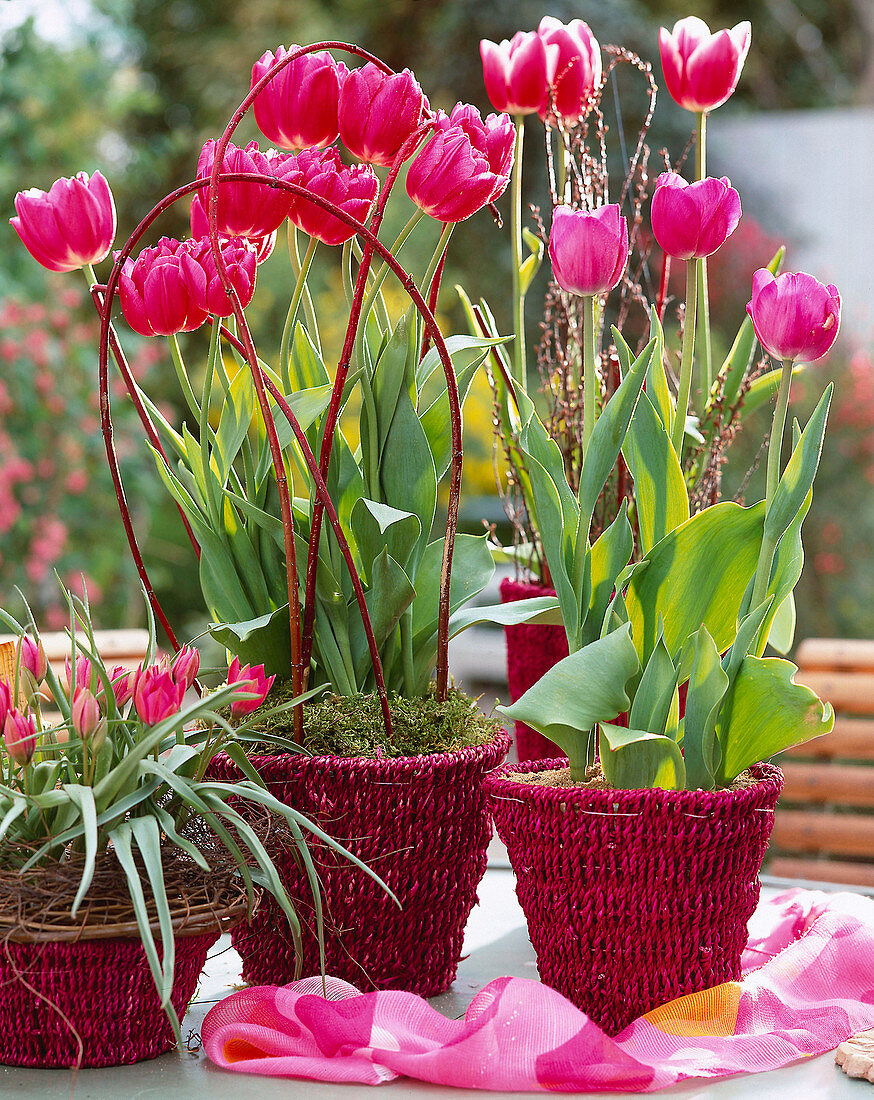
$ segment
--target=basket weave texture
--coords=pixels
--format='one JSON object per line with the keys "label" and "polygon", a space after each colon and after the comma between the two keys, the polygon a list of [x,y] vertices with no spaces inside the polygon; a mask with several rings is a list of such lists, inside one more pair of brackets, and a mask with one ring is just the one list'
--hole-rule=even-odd
{"label": "basket weave texture", "polygon": [[[0,1064],[23,1067],[101,1067],[128,1064],[156,1057],[176,1046],[172,1028],[160,1004],[142,944],[136,937],[72,942],[0,943]],[[192,997],[208,951],[220,934],[218,930],[176,938],[176,956],[172,1003],[181,1019]],[[82,1056],[77,1039],[77,1032],[82,1041]]]}
{"label": "basket weave texture", "polygon": [[637,1017],[674,998],[741,978],[740,959],[747,940],[747,923],[759,900],[758,874],[773,824],[775,806],[782,786],[782,773],[770,764],[758,764],[751,770],[758,783],[736,791],[595,790],[526,785],[507,778],[507,772],[531,772],[564,767],[560,759],[505,767],[485,780],[499,834],[507,847],[516,878],[517,895],[526,916],[541,979],[581,1008],[610,1036],[618,1034]]}
{"label": "basket weave texture", "polygon": [[[482,778],[505,758],[510,740],[503,731],[486,745],[410,758],[351,758],[286,755],[250,757],[274,796],[305,814],[380,875],[399,899],[402,909],[368,875],[315,839],[308,842],[322,884],[326,972],[366,990],[392,988],[432,996],[445,990],[453,981],[461,954],[465,923],[476,901],[476,889],[486,869],[486,851],[492,829]],[[254,984],[285,984],[295,978],[293,941],[285,917],[270,897],[266,897],[250,925],[240,925],[232,934],[234,946],[243,958],[243,979]],[[320,965],[311,890],[288,842],[273,837],[266,842],[301,919],[303,940],[302,975],[318,974]],[[236,766],[220,753],[210,767],[219,778],[236,778]]]}
{"label": "basket weave texture", "polygon": [[[563,627],[556,625],[539,625],[518,624],[505,626],[508,682],[511,701],[515,701],[559,661],[568,655],[567,638]],[[554,758],[558,747],[522,721],[515,721],[515,737],[519,761]],[[511,578],[503,578],[500,585],[501,602],[508,603],[533,597],[556,594],[553,589],[542,585],[522,582]]]}

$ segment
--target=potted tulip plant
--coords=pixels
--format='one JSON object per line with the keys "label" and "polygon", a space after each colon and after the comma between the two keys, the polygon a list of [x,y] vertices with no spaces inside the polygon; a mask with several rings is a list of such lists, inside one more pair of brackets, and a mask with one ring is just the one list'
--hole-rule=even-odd
{"label": "potted tulip plant", "polygon": [[[131,526],[112,445],[108,371],[112,355],[140,416],[161,477],[178,505],[199,558],[201,585],[216,637],[236,658],[279,678],[269,704],[287,708],[286,723],[256,713],[239,736],[253,746],[248,759],[218,756],[209,766],[214,777],[259,776],[281,800],[314,817],[377,870],[401,904],[319,848],[314,854],[323,886],[326,933],[320,944],[314,913],[304,930],[304,966],[346,977],[364,987],[393,986],[433,995],[453,979],[465,925],[482,874],[490,826],[481,777],[506,754],[507,736],[449,685],[447,647],[451,634],[484,617],[516,622],[556,606],[549,598],[507,608],[467,608],[466,603],[486,586],[495,568],[485,538],[456,533],[462,457],[461,406],[475,370],[496,339],[463,336],[444,338],[433,316],[445,252],[453,227],[493,201],[507,185],[514,146],[510,120],[458,104],[449,115],[432,112],[412,73],[395,73],[356,47],[343,47],[366,63],[350,72],[319,46],[267,52],[253,67],[252,88],[221,138],[203,147],[195,180],[158,203],[120,250],[105,285],[87,273],[102,320],[100,379],[104,436],[132,552],[153,604],[157,605]],[[127,323],[143,335],[165,335],[191,421],[178,429],[167,422],[131,376],[110,316],[117,293]],[[275,364],[259,358],[245,312],[254,293],[258,265],[285,221],[295,284]],[[307,280],[317,248],[340,247],[349,318],[336,372],[329,372]],[[248,981],[283,983],[291,978],[295,956],[280,914],[267,899],[250,927],[234,934]],[[396,258],[407,237],[426,216],[442,226],[432,260],[418,284]],[[191,195],[192,238],[133,251],[168,206]],[[377,236],[400,169],[412,157],[405,179],[410,219],[390,249]],[[178,335],[210,321],[212,338],[201,384],[186,363]],[[262,153],[255,143],[238,150],[229,139],[249,106],[269,140],[295,153]],[[302,899],[305,884],[295,853],[272,848],[291,896]],[[411,307],[392,319],[382,287],[387,276],[398,279]],[[433,539],[440,478],[450,479],[445,533]],[[358,163],[347,167],[332,144],[338,136]],[[347,442],[346,424],[356,430],[358,445]],[[357,418],[351,412],[351,395],[361,399]]]}
{"label": "potted tulip plant", "polygon": [[0,972],[3,988],[0,1064],[37,1067],[108,1066],[156,1057],[180,1040],[179,1022],[193,993],[208,950],[222,932],[247,918],[266,889],[286,917],[293,941],[300,944],[300,920],[269,855],[242,810],[256,805],[283,822],[309,879],[318,910],[318,875],[302,833],[320,830],[299,811],[278,801],[256,777],[221,783],[206,775],[210,759],[223,748],[241,757],[234,730],[220,711],[245,712],[261,702],[265,691],[247,671],[235,668],[224,685],[189,702],[183,697],[196,682],[198,652],[184,646],[172,661],[156,659],[153,628],[146,658],[135,671],[107,667],[96,650],[88,603],[68,594],[70,654],[61,679],[49,665],[33,621],[27,631],[4,610],[0,619],[15,638],[0,645],[0,924],[3,939]]}

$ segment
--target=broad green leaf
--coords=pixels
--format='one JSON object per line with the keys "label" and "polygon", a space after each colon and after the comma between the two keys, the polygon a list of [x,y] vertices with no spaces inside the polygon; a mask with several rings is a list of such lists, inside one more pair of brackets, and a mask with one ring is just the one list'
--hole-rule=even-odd
{"label": "broad green leaf", "polygon": [[[217,464],[218,478],[222,486],[226,484],[230,469],[247,435],[255,414],[256,401],[251,375],[247,369],[240,369],[230,383],[222,405],[219,423],[215,436],[213,459]],[[223,372],[224,368],[220,363],[218,370]]]}
{"label": "broad green leaf", "polygon": [[636,504],[642,552],[646,553],[671,531],[689,519],[689,503],[686,485],[681,466],[668,434],[648,395],[643,393],[637,403],[622,451],[634,478],[634,497]]}
{"label": "broad green leaf", "polygon": [[435,465],[427,438],[406,390],[402,390],[398,398],[397,405],[384,445],[380,467],[383,502],[395,508],[415,514],[421,523],[420,553],[430,535],[434,520],[437,498],[437,481]]}
{"label": "broad green leaf", "polygon": [[[743,401],[738,414],[740,418],[744,419],[759,408],[766,404],[773,403],[777,393],[781,374],[781,370],[777,368],[766,372],[753,380],[744,396]],[[804,367],[801,363],[792,368],[792,379],[804,372]]]}
{"label": "broad green leaf", "polygon": [[[411,383],[416,349],[410,347],[411,335],[415,333],[415,325],[411,325],[408,317],[404,314],[399,319],[395,328],[373,368],[371,383],[377,421],[378,454],[381,458],[387,437],[394,418],[402,390],[408,390]],[[361,438],[363,447],[366,433],[362,423]],[[366,404],[362,403],[362,415],[366,409]]]}
{"label": "broad green leaf", "polygon": [[559,746],[568,755],[572,776],[582,779],[594,756],[593,729],[597,723],[611,721],[628,708],[630,702],[627,690],[629,682],[639,671],[639,663],[628,625],[569,655],[554,666],[513,704],[495,708],[514,720],[523,721]]}
{"label": "broad green leaf", "polygon": [[653,405],[665,430],[669,433],[675,416],[675,402],[667,383],[664,365],[664,333],[657,312],[652,306],[649,311],[650,317],[650,336],[655,338],[656,342],[645,384],[645,391]]}
{"label": "broad green leaf", "polygon": [[807,687],[794,682],[797,666],[780,658],[761,658],[750,655],[744,659],[737,676],[726,697],[726,703],[720,715],[718,734],[723,753],[719,784],[724,787],[751,765],[793,746],[830,732],[834,723],[834,714],[830,704],[825,704]]}
{"label": "broad green leaf", "polygon": [[323,360],[302,322],[296,321],[291,348],[289,369],[292,392],[309,390],[331,384],[331,379]]}
{"label": "broad green leaf", "polygon": [[[497,347],[513,339],[511,336],[503,337],[499,336],[487,337],[464,335],[454,335],[446,338],[445,343],[458,377],[468,368],[482,363],[485,357],[493,347]],[[439,367],[440,375],[444,374],[440,355],[437,347],[431,346],[419,364],[416,373],[417,390],[421,391],[427,381]],[[443,385],[445,386],[445,375]]]}
{"label": "broad green leaf", "polygon": [[[326,385],[297,391],[286,397],[286,402],[304,433],[315,422],[328,407],[330,403],[333,387],[327,383]],[[271,399],[271,406],[280,446],[283,450],[290,446],[295,438],[293,430],[288,419],[277,403]]]}
{"label": "broad green leaf", "polygon": [[722,666],[728,675],[730,682],[734,680],[745,657],[753,651],[760,631],[761,625],[767,615],[773,601],[773,597],[769,597],[752,612],[741,614],[736,638],[725,654],[722,659]]}
{"label": "broad green leaf", "polygon": [[[450,465],[452,456],[452,439],[448,389],[444,388],[440,394],[419,417],[429,443],[434,459],[438,480],[443,477]],[[479,359],[458,372],[459,401],[463,408],[477,370],[483,360]]]}
{"label": "broad green leaf", "polygon": [[230,623],[210,624],[209,631],[211,636],[239,659],[242,664],[263,664],[268,675],[276,674],[281,680],[290,676],[291,658],[289,610],[287,604],[265,614],[248,620]]}
{"label": "broad green leaf", "polygon": [[755,570],[762,537],[763,503],[746,509],[732,502],[723,502],[699,512],[671,532],[648,553],[630,579],[625,599],[636,645],[643,663],[647,662],[657,641],[660,619],[664,624],[664,639],[672,659],[676,659],[688,637],[704,624],[721,653],[733,642],[742,595]]}
{"label": "broad green leaf", "polygon": [[363,497],[355,503],[352,514],[352,526],[362,565],[362,578],[369,582],[372,564],[384,548],[401,567],[405,566],[413,549],[421,536],[421,523],[416,515]]}
{"label": "broad green leaf", "polygon": [[[782,624],[785,647],[781,650],[772,639],[772,645],[785,655],[791,647],[794,634],[794,604],[792,593],[802,573],[804,558],[801,529],[812,502],[812,490],[807,496],[803,505],[778,544],[772,566],[771,579],[766,593],[774,597],[760,629],[758,642],[753,650],[757,656],[762,656],[769,639],[774,635],[773,626],[781,610],[785,617]],[[775,640],[781,640],[779,633]]]}
{"label": "broad green leaf", "polygon": [[591,569],[591,595],[587,618],[583,624],[582,641],[584,645],[601,636],[605,614],[618,584],[617,579],[629,563],[633,550],[633,533],[627,517],[627,501],[623,500],[619,513],[614,521],[601,535],[592,546],[590,555]]}
{"label": "broad green leaf", "polygon": [[634,695],[633,701],[628,718],[629,727],[638,730],[646,730],[650,733],[660,735],[664,734],[677,682],[677,671],[662,638],[660,638],[649,659]]}
{"label": "broad green leaf", "polygon": [[[494,567],[487,535],[456,534],[453,557],[450,588],[450,616],[459,608],[467,609],[469,601],[485,589],[494,574]],[[429,644],[436,635],[444,543],[442,538],[430,542],[424,552],[415,578],[416,596],[412,606],[412,628],[414,650]]]}
{"label": "broad green leaf", "polygon": [[[389,555],[384,547],[372,563],[370,583],[365,599],[377,645],[381,647],[396,626],[402,614],[415,598],[416,590],[401,565]],[[352,649],[356,680],[363,682],[371,665],[371,659],[359,607],[356,602],[348,611],[350,644]]]}
{"label": "broad green leaf", "polygon": [[527,228],[523,228],[522,235],[530,253],[523,261],[519,269],[519,293],[524,296],[541,265],[544,252],[544,241]]}
{"label": "broad green leaf", "polygon": [[706,628],[702,626],[695,634],[694,657],[687,692],[685,714],[683,721],[683,747],[688,789],[713,790],[719,754],[716,732],[716,722],[720,705],[729,685],[729,677],[723,669],[719,652]]}
{"label": "broad green leaf", "polygon": [[464,606],[450,616],[449,631],[451,638],[472,625],[489,624],[500,626],[516,625],[524,623],[534,625],[563,625],[558,598],[551,596],[541,596],[497,605],[480,605]]}
{"label": "broad green leaf", "polygon": [[768,637],[768,644],[784,657],[788,654],[794,642],[796,622],[796,607],[793,592],[790,592],[779,607],[774,617]]}
{"label": "broad green leaf", "polygon": [[776,544],[799,513],[812,487],[819,462],[833,387],[833,383],[829,383],[801,436],[779,481],[765,520],[765,536]]}
{"label": "broad green leaf", "polygon": [[75,917],[79,907],[92,881],[98,844],[97,821],[97,811],[92,787],[75,783],[63,784],[62,788],[76,808],[81,818],[84,841],[84,862],[79,886],[71,910],[71,916]]}
{"label": "broad green leaf", "polygon": [[676,742],[670,738],[635,729],[622,727],[602,722],[600,726],[599,746],[601,766],[607,781],[616,789],[632,790],[658,788],[668,790],[682,790],[685,786],[685,771],[683,757]]}

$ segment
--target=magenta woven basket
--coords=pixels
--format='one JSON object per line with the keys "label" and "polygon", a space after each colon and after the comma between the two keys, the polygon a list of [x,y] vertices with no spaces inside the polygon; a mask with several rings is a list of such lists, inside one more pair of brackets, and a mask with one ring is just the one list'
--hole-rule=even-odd
{"label": "magenta woven basket", "polygon": [[[376,871],[397,895],[402,909],[366,874],[316,841],[309,845],[321,879],[325,922],[326,972],[367,990],[392,988],[432,996],[445,990],[454,979],[462,948],[464,927],[476,900],[476,889],[486,869],[486,850],[491,834],[491,821],[482,778],[505,758],[510,740],[503,731],[486,745],[410,758],[350,758],[289,755],[250,757],[273,795],[304,813]],[[250,925],[240,925],[232,934],[234,946],[243,958],[243,979],[253,984],[284,984],[294,979],[294,951],[286,918],[267,895]],[[267,844],[303,923],[303,975],[318,974],[320,967],[311,893],[305,876],[290,850]],[[235,765],[221,753],[213,762],[210,773],[221,779],[239,778]]]}
{"label": "magenta woven basket", "polygon": [[[162,1010],[141,942],[136,937],[62,942],[22,943],[7,941],[0,945],[0,1065],[40,1068],[101,1067],[128,1064],[156,1057],[176,1046],[167,1016]],[[177,932],[173,1006],[181,1019],[191,999],[209,949],[220,935],[217,930],[190,936]]]}
{"label": "magenta woven basket", "polygon": [[[563,627],[556,625],[538,625],[519,624],[505,626],[508,684],[511,701],[515,701],[559,661],[568,655],[567,638]],[[557,746],[523,722],[517,721],[515,725],[515,738],[519,760],[538,760],[556,757]],[[508,603],[527,598],[556,594],[552,588],[503,578],[500,585],[501,602]]]}
{"label": "magenta woven basket", "polygon": [[542,980],[584,1010],[608,1035],[616,1035],[637,1017],[676,997],[741,978],[740,959],[747,940],[747,923],[760,898],[758,874],[773,824],[775,807],[782,785],[782,773],[768,763],[755,765],[756,786],[730,792],[639,790],[627,791],[548,787],[518,783],[506,777],[509,772],[547,770],[565,765],[561,759],[506,767],[485,780],[499,835],[507,847]]}

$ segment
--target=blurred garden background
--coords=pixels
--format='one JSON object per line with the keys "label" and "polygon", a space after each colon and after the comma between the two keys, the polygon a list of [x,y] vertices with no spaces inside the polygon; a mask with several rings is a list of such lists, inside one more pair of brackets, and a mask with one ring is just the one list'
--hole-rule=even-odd
{"label": "blurred garden background", "polygon": [[[695,13],[717,29],[751,19],[752,45],[737,92],[709,121],[712,172],[728,174],[740,189],[746,214],[740,228],[711,263],[711,281],[717,362],[743,317],[752,275],[785,242],[788,270],[804,269],[839,286],[845,301],[844,330],[830,357],[815,365],[811,397],[829,377],[837,381],[829,434],[805,534],[807,561],[798,593],[798,636],[874,637],[874,318],[870,257],[874,239],[868,195],[874,162],[874,7],[869,0],[688,0],[680,6],[658,0],[284,0],[1,0],[0,13],[0,195],[4,216],[0,254],[0,604],[14,606],[16,585],[25,592],[45,627],[58,629],[65,619],[55,574],[75,588],[85,582],[101,628],[141,624],[142,604],[106,468],[97,403],[97,320],[81,276],[51,276],[31,259],[7,223],[17,191],[81,171],[103,171],[118,202],[119,244],[160,197],[192,178],[201,144],[219,133],[248,88],[252,63],[268,48],[323,39],[356,41],[397,68],[412,67],[435,108],[465,100],[489,111],[477,43],[535,28],[543,15],[585,19],[600,42],[621,44],[651,62],[659,84],[658,27]],[[115,403],[116,443],[141,545],[161,601],[182,636],[196,634],[203,621],[195,564],[174,508],[161,488],[137,422],[117,394]],[[490,300],[502,331],[509,331],[510,250],[508,232],[482,211],[453,242],[440,308],[461,329],[455,283]],[[502,514],[494,489],[490,396],[484,381],[466,410],[466,524],[473,531]],[[278,344],[291,273],[286,253],[279,247],[260,272],[253,324],[267,351]],[[163,341],[130,338],[125,344],[135,372],[167,406],[179,405],[178,391]],[[610,142],[634,141],[646,104],[645,83],[622,71],[608,99]],[[649,142],[655,167],[664,146],[675,160],[688,140],[689,117],[662,92]],[[742,487],[758,446],[741,440],[733,447],[724,483],[728,496]],[[529,332],[537,332],[546,272],[527,295]],[[187,235],[186,211],[178,205],[154,235]],[[529,173],[527,202],[546,202],[546,180]],[[338,292],[340,275],[327,267],[320,292],[328,304]],[[533,126],[525,139],[529,166],[539,159]],[[769,412],[764,409],[749,436],[761,442]],[[247,119],[237,143],[259,136]],[[422,267],[435,242],[421,235]],[[807,416],[802,378],[795,412]]]}

